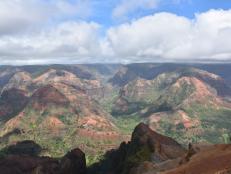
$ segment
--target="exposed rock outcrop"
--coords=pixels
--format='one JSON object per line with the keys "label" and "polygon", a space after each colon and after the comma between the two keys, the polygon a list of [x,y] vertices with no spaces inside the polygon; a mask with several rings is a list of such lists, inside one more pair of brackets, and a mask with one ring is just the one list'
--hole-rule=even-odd
{"label": "exposed rock outcrop", "polygon": [[131,142],[127,143],[123,142],[120,146],[118,150],[113,150],[109,152],[105,155],[105,159],[100,164],[96,170],[104,174],[126,174],[130,173],[141,164],[148,165],[151,169],[153,165],[158,164],[167,160],[175,159],[180,157],[184,155],[186,151],[182,146],[172,139],[168,137],[163,136],[151,130],[148,126],[141,122],[135,129],[132,135]]}
{"label": "exposed rock outcrop", "polygon": [[4,153],[11,155],[24,155],[37,156],[41,153],[42,149],[40,146],[41,145],[36,144],[34,141],[28,140],[24,140],[26,141],[18,142],[15,144],[11,145],[4,149],[3,148]]}
{"label": "exposed rock outcrop", "polygon": [[79,149],[75,149],[70,152],[69,152],[62,158],[60,168],[61,166],[60,174],[77,174],[75,173],[81,174],[85,174],[87,170],[86,167],[86,163],[85,154]]}
{"label": "exposed rock outcrop", "polygon": [[18,148],[16,149],[14,146],[14,150],[18,150],[18,153],[14,153],[17,151],[14,151],[13,155],[8,155],[5,157],[0,159],[0,168],[1,174],[86,174],[86,165],[85,154],[79,149],[75,149],[69,152],[61,159],[60,160],[47,157],[44,157],[32,156],[27,152],[31,151],[31,147],[27,145],[30,144],[35,144],[35,143],[27,141],[28,142],[23,142],[18,145],[18,147],[27,144],[24,148],[27,148],[22,151],[22,149]]}

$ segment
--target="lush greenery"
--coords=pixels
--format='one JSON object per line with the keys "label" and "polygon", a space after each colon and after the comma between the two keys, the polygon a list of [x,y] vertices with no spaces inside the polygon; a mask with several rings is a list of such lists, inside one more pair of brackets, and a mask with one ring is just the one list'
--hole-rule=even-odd
{"label": "lush greenery", "polygon": [[199,119],[199,124],[189,128],[190,129],[186,129],[182,123],[176,125],[172,124],[174,119],[179,117],[178,113],[172,113],[164,117],[159,124],[158,131],[163,134],[171,137],[175,139],[186,146],[189,142],[198,143],[200,142],[217,144],[218,143],[226,143],[230,142],[231,130],[231,110],[226,108],[218,108],[206,107],[199,104],[195,104],[190,107],[184,109],[185,113],[189,116],[194,119]]}
{"label": "lush greenery", "polygon": [[144,120],[137,114],[132,114],[134,115],[122,115],[116,118],[116,124],[117,126],[123,134],[130,135],[133,131],[135,127],[136,126],[142,121]]}

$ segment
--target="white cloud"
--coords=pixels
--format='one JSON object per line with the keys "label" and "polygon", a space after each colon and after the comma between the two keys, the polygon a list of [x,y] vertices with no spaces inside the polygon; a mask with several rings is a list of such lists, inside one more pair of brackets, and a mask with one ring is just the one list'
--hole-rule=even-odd
{"label": "white cloud", "polygon": [[10,62],[15,63],[14,60],[18,63],[23,63],[30,59],[29,63],[50,62],[61,62],[68,63],[68,60],[75,61],[81,61],[82,56],[84,58],[96,56],[100,54],[98,31],[100,27],[98,24],[91,22],[92,23],[80,22],[66,22],[50,29],[35,33],[31,35],[15,36],[5,36],[0,39],[0,55],[2,62]]}
{"label": "white cloud", "polygon": [[[25,29],[27,27],[32,23],[36,24],[44,20],[46,20],[48,11],[44,5],[44,8],[42,2],[38,4],[37,8],[34,7],[36,7],[34,2],[26,0],[10,0],[12,1],[7,0],[3,0],[1,1],[0,2],[0,34],[12,33],[21,30]],[[43,13],[40,13],[42,9]]]}
{"label": "white cloud", "polygon": [[91,14],[91,6],[89,0],[76,0],[71,3],[67,1],[63,0],[0,0],[0,35],[7,34],[12,34],[24,31],[24,32],[32,28],[34,29],[46,23],[56,19],[63,18],[70,15],[71,16],[86,17]]}
{"label": "white cloud", "polygon": [[77,16],[83,18],[89,17],[92,13],[92,1],[90,0],[75,0],[74,3],[71,3],[66,0],[53,0],[53,5],[56,6],[58,11],[60,11],[61,15],[66,15]]}
{"label": "white cloud", "polygon": [[107,42],[112,49],[115,56],[137,61],[148,60],[156,61],[161,60],[188,60],[190,59],[195,60],[211,58],[216,59],[231,58],[231,42],[230,38],[231,30],[231,10],[226,11],[222,10],[211,10],[201,14],[197,14],[193,20],[175,15],[170,13],[159,13],[151,16],[147,16],[132,22],[120,25],[120,26],[109,29],[107,35]]}
{"label": "white cloud", "polygon": [[188,3],[192,3],[191,0],[119,0],[117,5],[115,7],[112,12],[112,17],[117,20],[124,21],[128,20],[128,19],[137,15],[141,11],[158,9],[160,7],[166,5],[179,5]]}
{"label": "white cloud", "polygon": [[118,18],[124,18],[131,13],[135,12],[137,10],[149,9],[153,9],[156,8],[159,2],[159,0],[122,0],[115,8],[113,11],[113,17]]}
{"label": "white cloud", "polygon": [[196,15],[194,19],[190,19],[169,13],[159,13],[141,18],[133,21],[129,23],[125,23],[118,26],[112,27],[106,31],[106,34],[102,35],[101,25],[94,22],[75,21],[63,22],[54,26],[31,32],[27,32],[19,35],[9,34],[0,36],[0,56],[1,64],[26,64],[49,63],[103,62],[121,62],[162,61],[172,61],[205,60],[209,59],[214,60],[231,60],[231,10],[210,10],[210,11]]}

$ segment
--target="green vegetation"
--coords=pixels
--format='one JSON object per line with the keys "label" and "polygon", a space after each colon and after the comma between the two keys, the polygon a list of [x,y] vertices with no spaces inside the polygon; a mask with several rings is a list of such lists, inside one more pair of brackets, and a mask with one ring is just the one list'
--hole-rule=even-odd
{"label": "green vegetation", "polygon": [[140,116],[136,114],[132,114],[134,115],[122,115],[116,118],[118,119],[115,120],[116,124],[116,125],[120,130],[123,134],[131,135],[131,134],[136,126],[142,121],[142,117],[141,119]]}
{"label": "green vegetation", "polygon": [[181,86],[179,87],[171,86],[166,93],[163,94],[158,100],[159,103],[163,103],[160,106],[160,107],[164,105],[165,106],[169,106],[167,107],[173,108],[177,106],[183,102],[181,101],[183,101],[195,90],[194,86],[191,85],[186,83],[180,84]]}
{"label": "green vegetation", "polygon": [[226,133],[222,135],[223,139],[225,144],[229,144],[230,142],[230,138],[229,134]]}
{"label": "green vegetation", "polygon": [[[65,154],[71,149],[78,147],[82,149],[86,154],[87,164],[90,165],[100,160],[105,152],[105,147],[115,147],[119,146],[123,139],[113,140],[108,140],[92,139],[91,137],[83,136],[78,135],[78,126],[69,125],[61,131],[55,132],[55,128],[53,131],[45,128],[46,127],[41,128],[41,124],[38,125],[31,121],[29,128],[27,128],[31,131],[25,132],[21,135],[11,136],[9,140],[6,144],[1,143],[0,148],[4,148],[8,144],[15,142],[26,140],[32,140],[39,144],[43,149],[42,154],[40,155],[51,156],[57,158],[61,157]],[[114,119],[116,125],[122,133],[122,135],[126,136],[130,139],[129,137],[133,131],[135,127],[141,120],[140,116],[133,114],[135,115],[124,115]],[[41,118],[34,116],[39,114],[35,111],[29,109],[27,114],[32,114],[33,117],[31,117],[32,121],[35,118]],[[67,117],[63,117],[65,116],[60,114],[59,119],[64,122],[67,122]],[[30,119],[26,119],[22,122],[23,126],[28,125]],[[74,123],[74,120],[69,120],[70,122]],[[46,115],[44,112],[44,117]],[[0,152],[3,154],[5,152]]]}
{"label": "green vegetation", "polygon": [[106,112],[111,113],[112,111],[113,104],[117,98],[119,93],[119,89],[116,89],[114,90],[109,94],[100,100],[99,101],[102,107]]}
{"label": "green vegetation", "polygon": [[150,105],[145,102],[129,102],[128,105],[128,107],[126,111],[121,110],[121,108],[117,106],[115,106],[112,110],[111,115],[113,115],[115,117],[120,117],[122,115],[130,115],[134,114],[139,111],[149,106]]}
{"label": "green vegetation", "polygon": [[144,146],[144,147],[139,148],[139,150],[135,153],[130,154],[129,157],[126,162],[129,164],[139,164],[141,162],[146,161],[150,161],[152,152],[151,152],[149,147],[148,146]]}
{"label": "green vegetation", "polygon": [[231,126],[231,110],[226,108],[215,108],[211,106],[207,106],[200,104],[195,103],[187,107],[181,108],[186,114],[194,120],[195,119],[199,121],[199,124],[191,127],[189,129],[185,128],[183,124],[181,123],[173,125],[174,119],[181,120],[181,116],[179,116],[177,112],[167,114],[163,116],[157,127],[157,131],[165,135],[173,138],[182,144],[186,145],[190,142],[197,143],[201,142],[205,142],[214,144],[225,143],[229,143],[230,141],[231,129],[230,124]]}
{"label": "green vegetation", "polygon": [[[23,134],[10,136],[6,141],[0,144],[0,148],[4,148],[7,145],[18,141],[27,140],[32,140],[39,144],[43,147],[42,155],[51,156],[57,158],[61,157],[71,149],[78,147],[85,152],[88,166],[100,160],[105,151],[111,148],[117,148],[121,142],[129,139],[135,127],[141,122],[145,122],[150,115],[158,113],[161,118],[152,118],[155,125],[151,125],[158,132],[164,135],[171,137],[180,143],[186,145],[190,142],[197,143],[203,142],[214,143],[230,143],[231,131],[231,109],[221,108],[220,106],[210,105],[211,98],[206,98],[208,102],[201,103],[191,102],[190,95],[195,91],[195,87],[190,79],[179,79],[186,74],[190,78],[194,71],[188,68],[180,72],[164,73],[152,80],[131,81],[123,89],[126,93],[119,97],[120,93],[120,88],[112,87],[108,84],[104,97],[96,99],[102,112],[106,112],[112,114],[114,118],[108,117],[116,126],[121,134],[121,137],[113,139],[106,139],[94,137],[88,134],[88,128],[91,126],[79,125],[79,121],[82,116],[91,115],[91,113],[81,111],[90,102],[86,102],[82,94],[78,96],[78,102],[72,105],[76,106],[58,106],[50,104],[43,109],[43,106],[34,108],[29,105],[23,110],[24,115],[19,122],[18,127],[23,130]],[[132,163],[148,160],[151,152],[148,148],[142,147],[138,152],[130,156],[127,162]],[[36,77],[47,71],[48,67],[41,67],[38,71],[33,71],[32,77]],[[105,126],[93,128],[96,131],[103,131],[110,136],[110,133],[105,131]],[[198,122],[198,124],[187,126],[187,121],[190,123],[191,119]],[[96,108],[99,106],[92,106],[91,108],[97,115],[101,114]],[[118,99],[122,99],[117,109],[114,105]],[[56,76],[63,76],[63,71],[57,71]],[[55,69],[63,69],[58,66],[54,66]],[[183,115],[178,111],[184,111],[186,115]],[[1,151],[0,156],[4,155],[5,151]],[[85,131],[82,136],[80,130]],[[83,84],[85,79],[80,79]],[[28,87],[36,89],[35,86]]]}

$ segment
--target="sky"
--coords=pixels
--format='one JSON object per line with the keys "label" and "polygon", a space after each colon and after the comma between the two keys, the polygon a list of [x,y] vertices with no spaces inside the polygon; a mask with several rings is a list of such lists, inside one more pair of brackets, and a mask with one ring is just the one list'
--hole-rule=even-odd
{"label": "sky", "polygon": [[0,65],[59,64],[86,63],[122,63],[147,62],[231,62],[231,0],[0,0]]}

